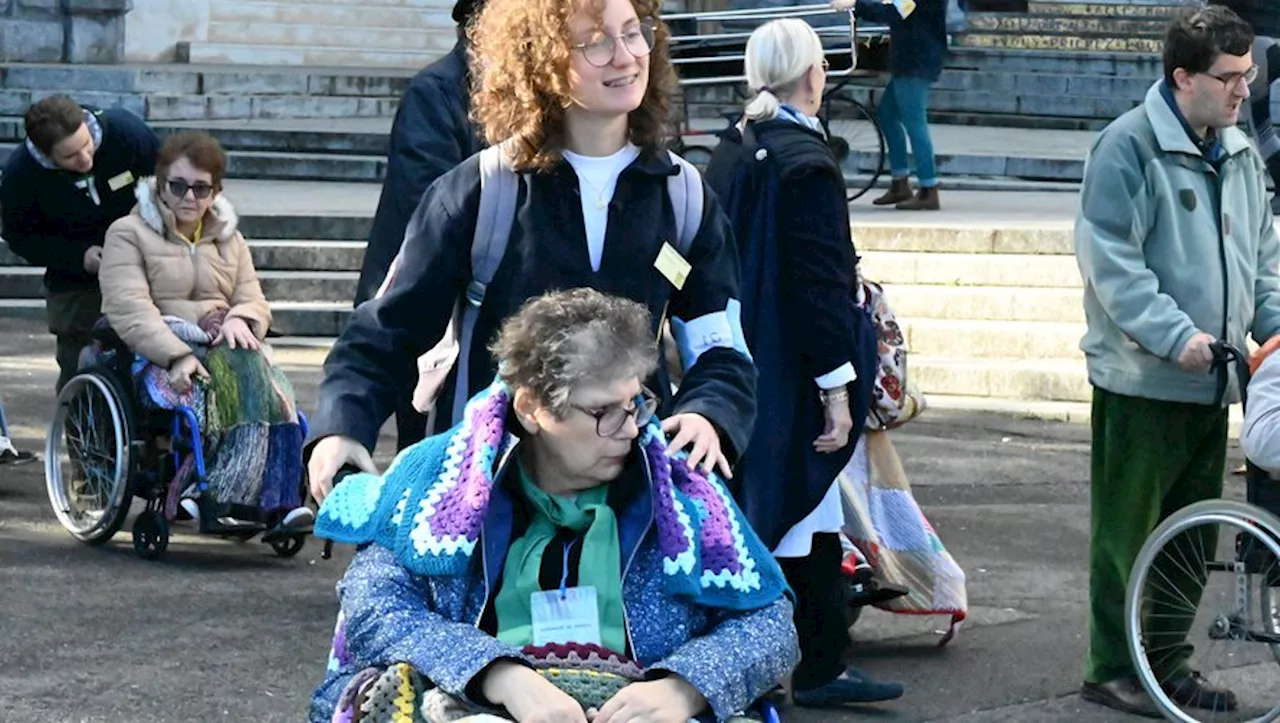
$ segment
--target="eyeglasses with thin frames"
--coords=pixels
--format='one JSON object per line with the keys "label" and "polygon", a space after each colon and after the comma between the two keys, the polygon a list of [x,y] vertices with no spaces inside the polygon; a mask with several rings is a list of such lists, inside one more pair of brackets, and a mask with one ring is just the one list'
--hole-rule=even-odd
{"label": "eyeglasses with thin frames", "polygon": [[180,199],[186,196],[187,192],[191,191],[194,198],[203,200],[209,197],[213,191],[213,186],[203,182],[197,182],[191,185],[183,179],[168,179],[167,184],[169,192],[176,198]]}
{"label": "eyeglasses with thin frames", "polygon": [[1223,84],[1224,88],[1231,89],[1237,86],[1242,80],[1246,85],[1250,85],[1257,79],[1259,72],[1258,65],[1254,65],[1242,73],[1231,73],[1219,75],[1206,72],[1203,74],[1218,81]]}
{"label": "eyeglasses with thin frames", "polygon": [[653,392],[642,386],[640,398],[629,407],[615,405],[599,409],[593,409],[570,403],[570,407],[595,419],[597,436],[612,438],[622,430],[628,419],[634,418],[638,427],[643,427],[651,421],[657,409],[658,401]]}
{"label": "eyeglasses with thin frames", "polygon": [[612,36],[601,33],[593,33],[590,40],[571,46],[572,50],[580,52],[588,63],[596,68],[605,67],[611,63],[616,54],[617,42],[621,41],[626,50],[636,59],[648,56],[654,48],[656,40],[656,31],[651,25],[637,25],[616,36]]}

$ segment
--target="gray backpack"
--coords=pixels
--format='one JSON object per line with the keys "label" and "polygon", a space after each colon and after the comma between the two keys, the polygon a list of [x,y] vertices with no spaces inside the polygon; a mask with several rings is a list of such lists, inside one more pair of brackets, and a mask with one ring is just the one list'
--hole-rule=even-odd
{"label": "gray backpack", "polygon": [[[435,404],[451,368],[458,366],[451,419],[453,423],[461,420],[469,395],[469,356],[479,312],[490,284],[505,254],[515,217],[519,188],[519,176],[502,152],[502,146],[490,146],[479,153],[481,185],[480,201],[471,248],[471,280],[455,307],[451,321],[440,341],[418,360],[419,380],[413,396],[413,404],[419,412],[435,414]],[[671,159],[680,169],[680,173],[668,178],[668,191],[674,210],[678,251],[686,257],[699,230],[703,212],[704,196],[701,175],[695,167],[672,152]],[[378,295],[384,292],[400,261],[399,254]]]}

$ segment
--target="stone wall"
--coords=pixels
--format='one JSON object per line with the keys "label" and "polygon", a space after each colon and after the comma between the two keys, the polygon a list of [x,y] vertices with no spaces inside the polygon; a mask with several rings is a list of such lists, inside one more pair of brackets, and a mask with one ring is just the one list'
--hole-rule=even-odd
{"label": "stone wall", "polygon": [[0,62],[89,63],[114,63],[123,60],[124,42],[124,16],[132,7],[132,0],[0,0]]}

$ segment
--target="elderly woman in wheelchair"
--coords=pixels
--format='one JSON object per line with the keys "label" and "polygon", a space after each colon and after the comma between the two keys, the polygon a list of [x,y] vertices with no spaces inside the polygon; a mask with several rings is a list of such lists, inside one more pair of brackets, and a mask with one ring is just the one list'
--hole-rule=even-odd
{"label": "elderly woman in wheelchair", "polygon": [[135,210],[109,227],[99,276],[105,316],[95,331],[95,344],[82,355],[79,380],[63,389],[50,437],[51,445],[66,443],[72,474],[62,474],[61,449],[51,450],[48,473],[51,498],[59,518],[72,534],[89,543],[105,542],[121,526],[133,495],[148,499],[147,509],[134,523],[134,545],[143,556],[158,557],[167,545],[169,520],[194,517],[201,531],[245,540],[261,532],[282,556],[296,554],[314,516],[301,502],[305,487],[301,457],[305,420],[296,408],[293,390],[281,372],[271,364],[263,340],[272,319],[232,205],[219,193],[227,159],[216,141],[205,133],[189,132],[168,137],[159,152],[156,177],[139,181]]}
{"label": "elderly woman in wheelchair", "polygon": [[650,394],[642,385],[659,361],[653,322],[644,306],[586,288],[536,297],[505,323],[493,347],[500,373],[492,385],[471,400],[459,425],[402,451],[383,476],[360,474],[346,478],[321,505],[315,534],[359,548],[339,586],[340,611],[326,678],[313,696],[310,721],[450,721],[458,719],[579,722],[727,720],[752,710],[776,721],[772,705],[762,702],[794,668],[799,656],[789,592],[777,563],[753,533],[718,477],[689,468],[686,453],[671,457]]}

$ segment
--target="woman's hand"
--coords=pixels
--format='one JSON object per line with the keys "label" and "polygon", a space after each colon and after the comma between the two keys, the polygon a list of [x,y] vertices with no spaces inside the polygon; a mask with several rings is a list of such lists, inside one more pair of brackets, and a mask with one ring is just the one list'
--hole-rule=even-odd
{"label": "woman's hand", "polygon": [[358,440],[345,436],[329,436],[321,439],[314,444],[308,463],[309,490],[319,506],[333,489],[333,479],[343,466],[351,464],[368,473],[379,474],[368,450]]}
{"label": "woman's hand", "polygon": [[205,380],[209,380],[209,374],[194,354],[187,354],[171,362],[167,372],[168,381],[173,390],[181,394],[187,393],[191,389],[193,375]]}
{"label": "woman's hand", "polygon": [[261,350],[261,343],[243,318],[233,317],[225,320],[212,342],[214,346],[226,342],[230,349],[242,348],[254,350]]}
{"label": "woman's hand", "polygon": [[663,421],[662,426],[663,432],[668,435],[675,434],[668,446],[673,454],[689,445],[694,445],[688,459],[689,466],[708,471],[714,466],[723,478],[732,479],[732,473],[729,462],[722,450],[719,436],[714,426],[704,417],[698,414],[688,413],[675,415]]}
{"label": "woman's hand", "polygon": [[621,690],[602,706],[598,712],[588,711],[590,723],[686,723],[707,708],[707,701],[691,684],[680,678],[672,676],[653,681],[632,683]]}
{"label": "woman's hand", "polygon": [[830,399],[824,406],[824,415],[825,421],[824,432],[813,442],[815,450],[821,453],[833,453],[845,447],[848,443],[853,424],[850,408],[850,400],[847,392],[836,392],[837,396]]}
{"label": "woman's hand", "polygon": [[482,693],[489,702],[505,708],[517,723],[587,723],[586,715],[579,703],[533,670],[516,662],[502,660],[493,664],[485,674],[482,684]]}

